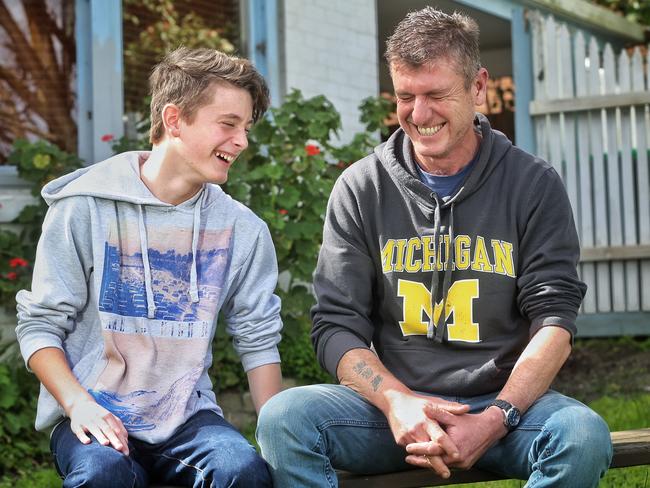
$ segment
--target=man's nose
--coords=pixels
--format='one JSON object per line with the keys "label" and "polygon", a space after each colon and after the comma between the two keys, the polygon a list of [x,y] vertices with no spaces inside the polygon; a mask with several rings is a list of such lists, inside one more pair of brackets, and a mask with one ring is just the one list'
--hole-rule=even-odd
{"label": "man's nose", "polygon": [[429,103],[426,97],[416,97],[414,101],[413,109],[411,118],[412,118],[414,124],[419,125],[423,125],[430,121],[431,108]]}

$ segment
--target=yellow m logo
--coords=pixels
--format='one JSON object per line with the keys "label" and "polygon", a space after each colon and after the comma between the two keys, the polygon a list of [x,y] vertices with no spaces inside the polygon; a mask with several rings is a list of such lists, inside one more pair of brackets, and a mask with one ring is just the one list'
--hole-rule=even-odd
{"label": "yellow m logo", "polygon": [[[445,321],[453,313],[453,322],[447,326],[448,341],[479,342],[480,338],[479,329],[479,324],[473,322],[473,300],[479,298],[479,279],[474,279],[454,281],[448,292],[444,312]],[[403,321],[399,322],[403,335],[426,335],[428,323],[422,320],[422,311],[426,314],[429,319],[433,318],[434,325],[438,321],[442,308],[442,303],[436,303],[432,314],[432,303],[431,294],[424,284],[400,279],[398,283],[398,296],[403,298]]]}

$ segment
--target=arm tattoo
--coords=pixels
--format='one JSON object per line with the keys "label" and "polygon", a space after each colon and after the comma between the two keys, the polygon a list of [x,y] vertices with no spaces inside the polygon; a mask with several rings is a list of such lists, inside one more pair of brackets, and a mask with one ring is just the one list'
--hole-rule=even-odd
{"label": "arm tattoo", "polygon": [[376,392],[380,386],[383,380],[383,377],[379,375],[375,375],[373,379],[374,371],[367,365],[365,361],[360,361],[353,366],[353,371],[364,379],[369,380],[371,379],[370,383],[372,388]]}

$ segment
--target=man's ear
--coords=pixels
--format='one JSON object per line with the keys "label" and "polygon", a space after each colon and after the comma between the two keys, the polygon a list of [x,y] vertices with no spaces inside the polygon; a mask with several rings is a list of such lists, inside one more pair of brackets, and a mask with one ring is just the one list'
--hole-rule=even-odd
{"label": "man's ear", "polygon": [[168,103],[163,107],[162,114],[162,119],[165,129],[165,133],[172,137],[180,137],[180,125],[181,119],[180,108],[176,105],[172,103]]}
{"label": "man's ear", "polygon": [[489,76],[488,71],[484,68],[480,68],[475,78],[471,89],[475,98],[475,106],[481,106],[486,102],[487,98],[487,87]]}

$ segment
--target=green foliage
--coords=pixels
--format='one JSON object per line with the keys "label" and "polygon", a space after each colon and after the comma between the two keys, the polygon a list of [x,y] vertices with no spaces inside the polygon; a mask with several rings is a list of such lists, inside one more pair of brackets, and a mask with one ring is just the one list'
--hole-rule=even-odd
{"label": "green foliage", "polygon": [[389,98],[383,97],[370,97],[363,100],[359,107],[361,114],[360,121],[364,123],[368,131],[380,131],[384,135],[388,135],[389,129],[386,120],[389,114],[396,112],[396,103]]}
{"label": "green foliage", "polygon": [[142,63],[150,59],[151,54],[157,57],[180,46],[192,48],[204,47],[216,49],[223,52],[230,53],[234,52],[234,45],[224,37],[224,29],[216,29],[208,27],[202,17],[193,12],[181,15],[172,0],[126,0],[126,4],[135,4],[145,8],[149,11],[150,17],[157,20],[146,26],[141,26],[141,18],[135,15],[125,15],[125,20],[137,26],[142,28],[138,41],[129,44],[125,47],[124,56],[132,63]]}
{"label": "green foliage", "polygon": [[[135,26],[141,30],[137,41],[128,43],[124,49],[126,84],[138,88],[144,96],[146,87],[140,87],[143,80],[137,77],[142,68],[161,60],[165,54],[181,46],[192,48],[210,48],[231,54],[235,49],[233,45],[227,38],[231,26],[217,28],[207,25],[204,18],[192,11],[182,13],[180,4],[171,0],[125,0],[124,22]],[[140,106],[128,106],[129,101],[127,98],[127,111],[140,113],[148,117],[149,100],[145,98]],[[143,19],[153,19],[149,24],[143,24]]]}
{"label": "green foliage", "polygon": [[20,177],[34,184],[32,191],[33,196],[39,196],[41,187],[50,181],[77,168],[81,167],[82,161],[75,155],[65,152],[58,147],[48,142],[40,140],[35,142],[19,139],[14,142],[12,151],[8,157],[8,163],[16,166]]}
{"label": "green foliage", "polygon": [[17,218],[16,223],[22,224],[24,229],[23,240],[29,243],[37,241],[40,234],[40,228],[48,207],[40,197],[40,193],[43,186],[53,180],[82,166],[82,161],[75,155],[65,152],[55,145],[42,140],[32,142],[22,139],[16,141],[8,158],[8,163],[16,166],[19,176],[32,184],[31,194],[39,199],[37,205],[26,206]]}
{"label": "green foliage", "polygon": [[22,361],[17,359],[16,363],[0,363],[0,473],[4,473],[0,481],[0,486],[13,477],[24,476],[38,466],[49,461],[48,436],[43,433],[39,433],[34,430],[34,416],[38,387],[38,382],[34,376],[27,372]]}
{"label": "green foliage", "polygon": [[646,25],[646,26],[650,25],[650,3],[646,0],[593,0],[595,3],[621,14],[626,18],[631,21]]}
{"label": "green foliage", "polygon": [[16,166],[20,177],[32,183],[31,193],[39,199],[39,204],[26,206],[17,217],[16,222],[22,225],[23,230],[20,235],[10,230],[0,229],[0,305],[11,312],[16,310],[15,296],[18,290],[28,287],[31,280],[32,263],[35,255],[35,244],[39,238],[42,221],[47,209],[45,202],[40,199],[40,192],[42,186],[57,177],[81,166],[81,161],[75,156],[63,151],[56,146],[46,141],[29,142],[21,139],[16,141],[8,158],[8,163]]}

